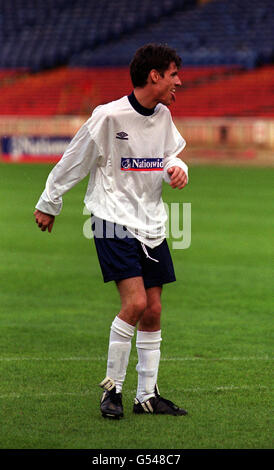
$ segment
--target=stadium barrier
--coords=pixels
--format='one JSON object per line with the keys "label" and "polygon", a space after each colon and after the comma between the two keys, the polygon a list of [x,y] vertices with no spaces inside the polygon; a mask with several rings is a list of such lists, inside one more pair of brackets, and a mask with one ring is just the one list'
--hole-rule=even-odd
{"label": "stadium barrier", "polygon": [[[197,153],[205,160],[221,160],[225,157],[240,160],[256,160],[262,152],[268,153],[268,163],[274,163],[274,120],[259,118],[224,118],[208,119],[174,118],[176,126],[187,142],[187,155],[194,158]],[[1,148],[0,153],[2,160],[14,162],[26,161],[55,162],[60,158],[67,144],[87,118],[78,116],[74,117],[64,116],[34,118],[27,117],[1,116],[0,121],[0,130]]]}

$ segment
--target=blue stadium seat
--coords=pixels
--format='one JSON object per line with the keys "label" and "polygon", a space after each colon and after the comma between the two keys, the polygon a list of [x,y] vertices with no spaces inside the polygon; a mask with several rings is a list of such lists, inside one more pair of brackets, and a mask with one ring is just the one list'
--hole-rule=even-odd
{"label": "blue stadium seat", "polygon": [[197,0],[133,0],[118,0],[114,3],[107,0],[36,0],[34,5],[33,0],[0,0],[0,68],[25,67],[35,70],[66,64],[73,66],[128,65],[136,48],[147,42],[157,42],[166,43],[176,48],[181,55],[185,65],[215,65],[236,64],[251,69],[257,65],[271,63],[274,57],[274,27],[273,0],[222,0],[210,2],[202,6],[197,6]]}

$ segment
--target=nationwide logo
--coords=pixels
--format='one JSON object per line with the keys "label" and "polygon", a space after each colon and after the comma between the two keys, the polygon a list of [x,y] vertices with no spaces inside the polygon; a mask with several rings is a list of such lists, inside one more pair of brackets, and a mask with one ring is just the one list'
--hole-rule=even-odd
{"label": "nationwide logo", "polygon": [[128,134],[124,132],[119,132],[117,133],[116,134],[116,138],[122,140],[128,140]]}
{"label": "nationwide logo", "polygon": [[122,157],[121,160],[121,170],[126,171],[163,171],[163,158],[144,158]]}

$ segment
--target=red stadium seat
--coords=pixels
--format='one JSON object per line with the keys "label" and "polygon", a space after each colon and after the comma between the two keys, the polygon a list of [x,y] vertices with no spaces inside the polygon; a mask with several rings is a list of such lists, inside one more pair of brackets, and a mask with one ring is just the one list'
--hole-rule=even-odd
{"label": "red stadium seat", "polygon": [[[72,68],[63,67],[35,74],[4,71],[0,71],[0,109],[1,115],[89,115],[96,106],[116,99],[131,92],[132,87],[127,67],[109,68]],[[274,66],[266,66],[250,71],[244,71],[234,67],[197,67],[183,68],[181,73],[183,86],[177,93],[177,98],[171,109],[173,115],[179,117],[258,116],[274,116],[273,79]]]}

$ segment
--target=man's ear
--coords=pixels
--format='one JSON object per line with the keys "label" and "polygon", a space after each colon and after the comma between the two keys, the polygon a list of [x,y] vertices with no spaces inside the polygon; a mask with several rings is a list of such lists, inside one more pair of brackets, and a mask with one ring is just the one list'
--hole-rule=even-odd
{"label": "man's ear", "polygon": [[149,76],[151,80],[152,83],[154,84],[158,83],[160,76],[159,72],[155,69],[152,69],[149,74]]}

